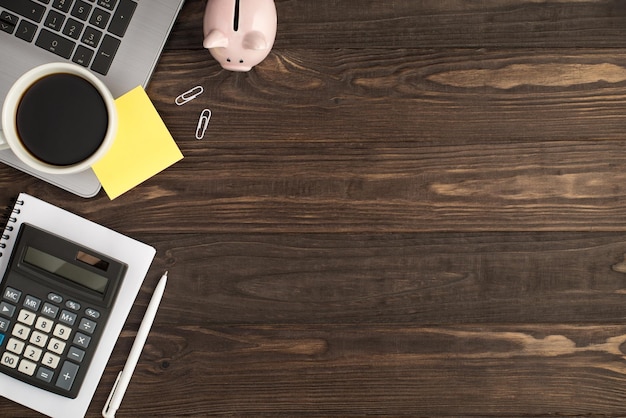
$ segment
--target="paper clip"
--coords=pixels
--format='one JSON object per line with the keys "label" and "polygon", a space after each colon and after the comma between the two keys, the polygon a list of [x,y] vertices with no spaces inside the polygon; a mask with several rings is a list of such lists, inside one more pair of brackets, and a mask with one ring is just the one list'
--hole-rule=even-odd
{"label": "paper clip", "polygon": [[198,121],[196,132],[196,139],[200,140],[204,138],[205,133],[208,127],[212,113],[210,109],[204,109],[202,112]]}
{"label": "paper clip", "polygon": [[204,90],[202,86],[197,86],[185,92],[180,95],[175,99],[175,103],[179,106],[183,105],[194,99],[204,92]]}

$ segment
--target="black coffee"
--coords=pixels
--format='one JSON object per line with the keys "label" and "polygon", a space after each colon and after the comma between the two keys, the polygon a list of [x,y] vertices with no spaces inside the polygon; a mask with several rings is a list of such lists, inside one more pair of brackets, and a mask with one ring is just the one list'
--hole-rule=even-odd
{"label": "black coffee", "polygon": [[86,159],[98,149],[107,134],[108,114],[105,103],[99,92],[92,84],[80,77],[72,74],[62,73],[47,76],[36,81],[24,94],[18,106],[16,122],[18,134],[24,146],[35,158],[52,165],[65,166],[76,164]]}

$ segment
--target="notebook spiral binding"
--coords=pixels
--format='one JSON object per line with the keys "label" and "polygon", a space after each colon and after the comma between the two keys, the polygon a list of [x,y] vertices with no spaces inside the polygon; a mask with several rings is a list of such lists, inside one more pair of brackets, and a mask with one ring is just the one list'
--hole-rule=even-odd
{"label": "notebook spiral binding", "polygon": [[6,224],[1,236],[0,237],[0,257],[4,256],[2,250],[6,248],[6,244],[4,241],[10,240],[10,234],[14,229],[13,224],[17,222],[17,215],[19,215],[22,210],[16,206],[21,206],[25,203],[23,200],[15,199],[12,201],[14,202],[12,206],[7,207],[6,212],[2,218],[6,220]]}

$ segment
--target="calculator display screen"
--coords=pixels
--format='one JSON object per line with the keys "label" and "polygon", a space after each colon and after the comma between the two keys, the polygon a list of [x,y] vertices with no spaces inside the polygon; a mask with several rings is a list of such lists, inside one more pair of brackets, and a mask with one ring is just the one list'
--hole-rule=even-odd
{"label": "calculator display screen", "polygon": [[108,279],[102,276],[67,262],[61,259],[29,246],[26,250],[23,260],[27,263],[80,285],[97,292],[101,294],[105,293],[107,287]]}

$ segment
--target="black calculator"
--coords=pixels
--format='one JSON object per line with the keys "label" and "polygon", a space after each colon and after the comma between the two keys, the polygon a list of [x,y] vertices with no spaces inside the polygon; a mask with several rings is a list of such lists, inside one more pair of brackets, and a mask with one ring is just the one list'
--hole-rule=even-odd
{"label": "black calculator", "polygon": [[76,398],[95,352],[127,268],[126,264],[29,224],[22,223],[8,265],[0,286],[0,372],[43,389],[70,398]]}

